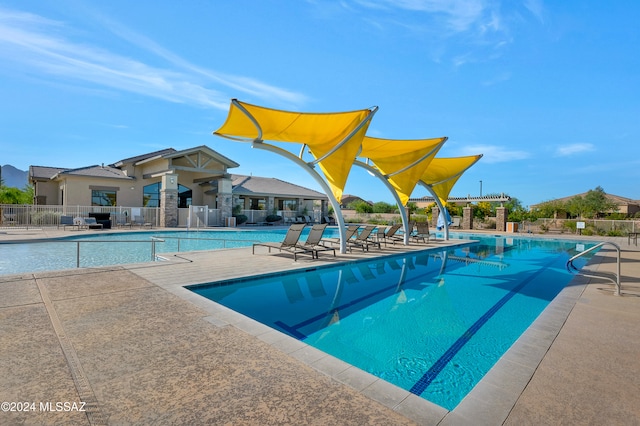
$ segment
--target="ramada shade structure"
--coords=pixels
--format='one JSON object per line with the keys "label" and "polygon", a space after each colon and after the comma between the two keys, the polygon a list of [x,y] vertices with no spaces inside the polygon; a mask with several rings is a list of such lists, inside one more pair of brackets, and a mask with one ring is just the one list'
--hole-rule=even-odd
{"label": "ramada shade structure", "polygon": [[[341,240],[341,252],[345,252],[346,248],[344,219],[339,205],[350,169],[361,147],[363,139],[377,107],[347,112],[327,113],[309,113],[285,111],[251,105],[233,98],[226,122],[213,134],[240,141],[251,142],[254,148],[263,149],[276,153],[295,162],[308,172],[325,191],[336,214]],[[298,157],[285,149],[264,142],[265,140],[279,142],[301,144]],[[314,158],[311,162],[302,159],[306,147]],[[314,169],[317,164],[320,168],[326,180]]]}
{"label": "ramada shade structure", "polygon": [[[420,179],[418,183],[431,192],[441,213],[443,210],[452,189],[455,184],[465,171],[482,158],[482,154],[477,155],[447,158],[434,158],[430,163],[429,167]],[[445,235],[445,239],[448,239],[448,225],[446,221],[444,231]]]}
{"label": "ramada shade structure", "polygon": [[[377,111],[377,107],[346,112],[326,113],[314,113],[292,112],[256,106],[233,99],[226,121],[214,134],[230,139],[252,143],[252,147],[273,152],[291,160],[308,172],[325,191],[336,214],[341,239],[341,253],[346,251],[344,219],[339,205],[350,170],[353,164],[363,167],[382,180],[392,193],[398,204],[405,230],[405,244],[408,243],[409,229],[404,207],[416,185],[420,183],[433,193],[441,212],[444,208],[442,204],[460,175],[482,156],[436,159],[435,155],[446,141],[446,137],[427,139],[404,140],[382,139],[365,136],[372,117]],[[299,155],[274,145],[269,144],[264,141],[300,144]],[[307,148],[314,159],[308,162],[302,158]],[[317,164],[322,171],[324,178],[314,169]],[[448,228],[445,228],[445,238],[448,238]],[[366,160],[361,162],[357,156]]]}
{"label": "ramada shade structure", "polygon": [[404,243],[408,244],[410,231],[407,215],[404,207],[408,201],[417,183],[421,179],[428,169],[430,164],[439,150],[446,141],[448,137],[408,140],[382,139],[365,136],[362,143],[362,147],[359,157],[366,158],[365,163],[357,160],[353,163],[366,169],[385,183],[394,197],[399,208],[403,224],[405,238]]}

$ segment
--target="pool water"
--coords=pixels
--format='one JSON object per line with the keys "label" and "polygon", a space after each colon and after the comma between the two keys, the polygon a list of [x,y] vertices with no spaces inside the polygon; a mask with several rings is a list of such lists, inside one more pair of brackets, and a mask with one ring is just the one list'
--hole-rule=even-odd
{"label": "pool water", "polygon": [[[562,241],[496,237],[482,238],[478,242],[446,250],[431,249],[407,254],[289,273],[218,282],[188,287],[193,291],[300,340],[357,367],[450,410],[457,405],[540,314],[550,302],[572,279],[565,266],[570,257],[594,244]],[[580,259],[580,268],[588,259]]]}
{"label": "pool water", "polygon": [[[7,274],[68,269],[77,267],[79,262],[79,267],[94,267],[147,262],[158,259],[152,255],[152,238],[163,240],[155,243],[155,254],[205,250],[210,250],[251,246],[253,242],[278,242],[283,240],[287,230],[282,229],[257,230],[155,231],[102,233],[98,232],[53,239],[46,242],[0,243],[0,275]],[[330,238],[339,236],[336,228],[327,228],[325,235]],[[305,241],[309,229],[305,229],[300,240]]]}

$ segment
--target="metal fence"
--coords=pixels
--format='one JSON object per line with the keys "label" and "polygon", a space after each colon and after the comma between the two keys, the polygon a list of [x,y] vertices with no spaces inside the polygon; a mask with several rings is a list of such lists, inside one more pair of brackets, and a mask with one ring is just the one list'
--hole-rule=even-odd
{"label": "metal fence", "polygon": [[125,224],[132,223],[136,216],[140,216],[144,223],[149,223],[153,226],[159,226],[159,209],[146,207],[98,206],[71,206],[49,205],[30,205],[0,204],[0,227],[47,227],[60,226],[60,220],[61,216],[88,217],[90,213],[109,213],[114,227],[119,224]]}

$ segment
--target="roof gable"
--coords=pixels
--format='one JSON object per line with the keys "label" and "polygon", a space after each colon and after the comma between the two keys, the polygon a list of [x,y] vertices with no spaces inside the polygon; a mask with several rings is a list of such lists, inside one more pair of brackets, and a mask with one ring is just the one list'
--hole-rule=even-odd
{"label": "roof gable", "polygon": [[106,178],[127,179],[133,179],[125,175],[123,171],[115,167],[95,165],[82,168],[64,170],[57,174],[54,178],[58,176],[74,176]]}
{"label": "roof gable", "polygon": [[281,196],[289,196],[293,198],[322,199],[327,199],[326,195],[320,192],[274,178],[269,178],[253,176],[239,175],[232,174],[231,177],[234,195],[243,195],[266,196],[270,195]]}
{"label": "roof gable", "polygon": [[59,173],[71,169],[65,168],[54,167],[42,166],[29,166],[29,178],[32,179],[47,179],[47,180],[52,178]]}
{"label": "roof gable", "polygon": [[132,163],[134,164],[143,161],[151,159],[155,157],[160,158],[165,155],[177,152],[174,148],[169,148],[160,150],[153,152],[139,155],[121,160],[111,165],[113,167],[122,167],[123,165]]}

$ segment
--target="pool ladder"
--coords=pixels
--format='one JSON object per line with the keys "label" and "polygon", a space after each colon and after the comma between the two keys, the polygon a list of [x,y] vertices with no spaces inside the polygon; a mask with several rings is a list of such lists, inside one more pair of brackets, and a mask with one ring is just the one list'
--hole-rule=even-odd
{"label": "pool ladder", "polygon": [[[568,260],[566,265],[568,270],[573,273],[576,273],[583,276],[593,278],[603,278],[612,282],[616,285],[615,295],[620,296],[621,294],[620,272],[621,258],[621,252],[620,248],[617,244],[610,242],[602,242],[574,256]],[[617,270],[614,278],[608,273],[601,273],[597,274],[593,273],[588,274],[581,271],[573,265],[573,261],[578,258],[599,248],[607,244],[612,245],[617,251]]]}

